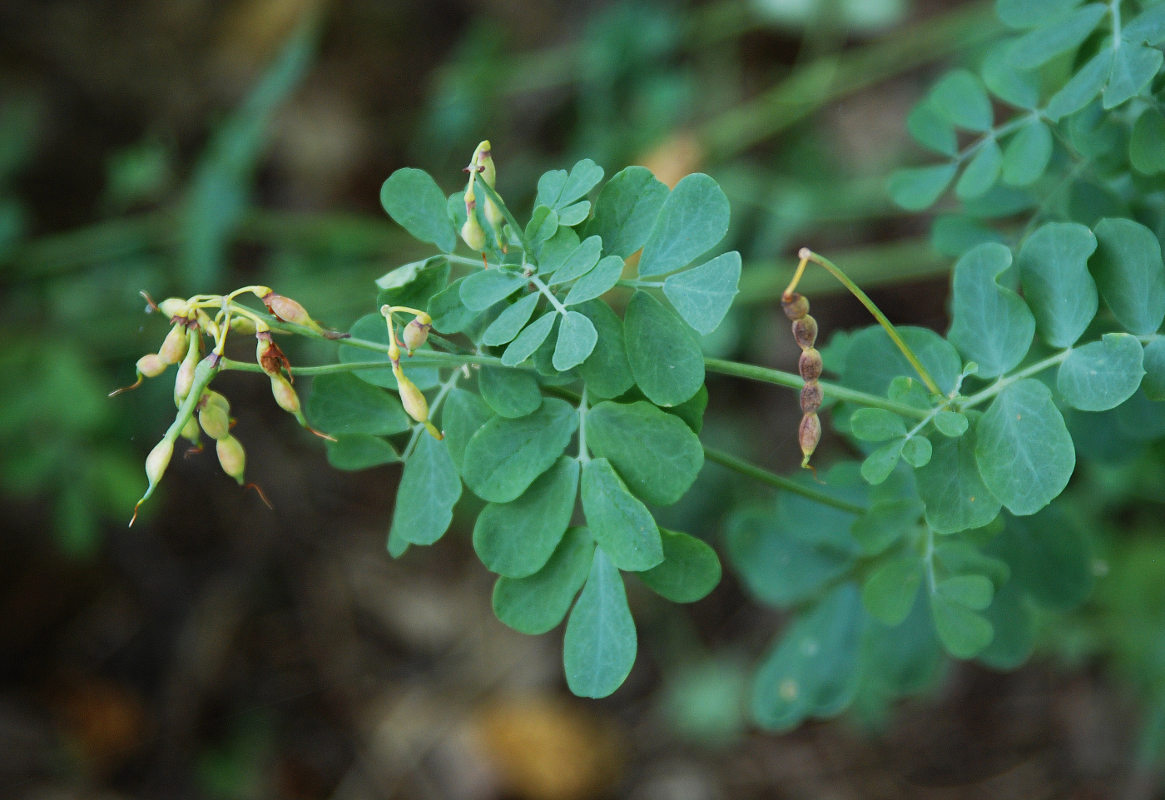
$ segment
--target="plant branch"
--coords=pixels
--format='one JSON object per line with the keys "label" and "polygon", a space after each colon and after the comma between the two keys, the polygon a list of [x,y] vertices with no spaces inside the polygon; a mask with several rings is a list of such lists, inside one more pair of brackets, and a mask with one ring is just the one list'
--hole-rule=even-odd
{"label": "plant branch", "polygon": [[866,508],[835,497],[823,491],[787,478],[714,448],[704,447],[704,452],[706,459],[758,481],[779,489],[795,493],[814,501],[846,512],[860,515],[866,512]]}

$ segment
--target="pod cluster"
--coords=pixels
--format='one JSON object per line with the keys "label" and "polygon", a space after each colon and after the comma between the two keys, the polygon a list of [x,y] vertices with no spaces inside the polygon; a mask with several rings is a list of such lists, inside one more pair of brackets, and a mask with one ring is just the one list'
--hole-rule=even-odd
{"label": "pod cluster", "polygon": [[799,360],[799,372],[804,382],[800,395],[800,403],[803,414],[799,427],[798,436],[799,445],[803,455],[802,467],[809,467],[809,461],[819,442],[821,434],[821,424],[817,412],[822,404],[823,394],[819,381],[823,366],[821,356],[815,346],[818,330],[817,322],[809,313],[809,302],[802,294],[794,292],[782,295],[782,306],[784,313],[791,322],[794,339],[802,351]]}

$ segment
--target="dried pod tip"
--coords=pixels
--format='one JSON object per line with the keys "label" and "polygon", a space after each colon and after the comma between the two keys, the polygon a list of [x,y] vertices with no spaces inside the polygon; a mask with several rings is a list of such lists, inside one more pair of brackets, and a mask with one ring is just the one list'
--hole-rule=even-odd
{"label": "dried pod tip", "polygon": [[812,316],[807,315],[801,318],[793,320],[792,325],[792,330],[795,341],[802,350],[808,349],[814,347],[818,332],[818,327],[816,321]]}
{"label": "dried pod tip", "polygon": [[282,375],[282,370],[287,369],[290,375],[290,362],[279,346],[275,343],[269,330],[256,331],[257,344],[256,349],[256,360],[266,374],[271,376]]}
{"label": "dried pod tip", "polygon": [[798,365],[800,374],[803,380],[807,382],[818,380],[823,372],[823,365],[822,358],[819,351],[815,347],[804,348],[801,354]]}
{"label": "dried pod tip", "polygon": [[231,435],[216,441],[216,453],[223,471],[240,485],[244,485],[245,452],[239,440]]}
{"label": "dried pod tip", "polygon": [[794,292],[782,296],[782,308],[786,316],[791,320],[798,320],[809,314],[809,301],[800,293]]}
{"label": "dried pod tip", "polygon": [[799,445],[803,455],[802,467],[808,467],[809,460],[821,438],[821,425],[817,413],[808,413],[803,416],[800,424],[798,434]]}

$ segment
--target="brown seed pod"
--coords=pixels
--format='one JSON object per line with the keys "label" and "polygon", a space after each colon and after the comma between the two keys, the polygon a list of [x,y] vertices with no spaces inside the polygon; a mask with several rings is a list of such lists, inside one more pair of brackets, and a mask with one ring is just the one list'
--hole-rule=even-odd
{"label": "brown seed pod", "polygon": [[792,321],[792,330],[795,340],[800,347],[804,350],[814,347],[818,331],[818,327],[816,321],[812,316],[807,315]]}
{"label": "brown seed pod", "polygon": [[823,398],[823,392],[819,384],[815,381],[811,382],[807,382],[802,388],[800,395],[800,403],[802,411],[807,414],[816,412],[821,406]]}
{"label": "brown seed pod", "polygon": [[817,349],[811,347],[803,350],[799,360],[799,372],[803,380],[807,382],[818,380],[823,370],[823,364],[821,356]]}
{"label": "brown seed pod", "polygon": [[794,292],[786,297],[782,297],[782,307],[785,314],[790,320],[797,320],[803,318],[808,315],[809,309],[809,300],[799,293]]}

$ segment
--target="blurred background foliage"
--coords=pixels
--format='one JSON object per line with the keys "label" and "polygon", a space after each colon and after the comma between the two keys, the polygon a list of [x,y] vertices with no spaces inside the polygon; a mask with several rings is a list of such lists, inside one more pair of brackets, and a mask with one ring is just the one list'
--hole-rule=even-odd
{"label": "blurred background foliage", "polygon": [[[1096,547],[1096,596],[1078,613],[1046,619],[1035,662],[1008,677],[965,665],[930,678],[925,700],[775,737],[751,733],[740,711],[748,667],[782,620],[745,602],[732,578],[694,610],[663,609],[635,596],[645,660],[613,700],[588,704],[563,695],[553,643],[511,634],[489,615],[489,582],[463,534],[394,564],[382,550],[397,470],[340,475],[328,469],[321,448],[274,407],[263,383],[224,377],[254,478],[273,499],[274,513],[231,486],[207,458],[176,462],[138,528],[123,528],[144,483],[140,462],[171,414],[170,388],[157,381],[110,401],[107,392],[132,380],[134,359],[158,347],[167,326],[143,312],[142,290],[157,298],[263,283],[306,304],[316,318],[341,330],[375,307],[374,277],[422,253],[379,209],[378,186],[398,166],[422,166],[452,190],[476,141],[491,138],[506,199],[524,208],[540,173],[590,156],[609,171],[644,163],[670,184],[692,170],[712,173],[733,201],[731,243],[746,260],[738,310],[707,344],[718,353],[789,369],[797,355],[773,302],[789,276],[794,248],[807,243],[843,266],[896,321],[944,329],[948,262],[931,247],[928,220],[892,207],[883,186],[890,170],[919,157],[905,137],[905,114],[946,66],[974,62],[997,29],[990,3],[949,0],[747,0],[508,3],[490,0],[380,3],[375,0],[181,0],[169,3],[11,0],[0,8],[0,487],[6,506],[0,564],[0,795],[16,797],[519,797],[904,797],[1061,796],[1157,797],[1165,706],[1137,707],[1165,694],[1165,539],[1161,535],[1162,452],[1149,448],[1111,452],[1100,432],[1070,511]],[[783,472],[796,465],[796,402],[726,380],[712,384],[708,439]],[[712,466],[675,514],[716,542],[724,509],[756,492]],[[825,334],[869,322],[818,274],[802,283]],[[332,358],[326,345],[288,349],[296,364]]]}

